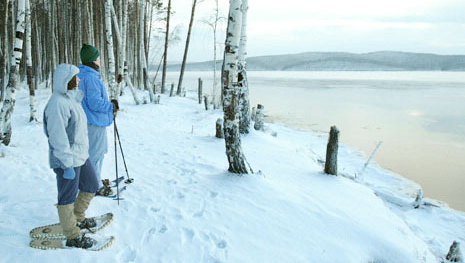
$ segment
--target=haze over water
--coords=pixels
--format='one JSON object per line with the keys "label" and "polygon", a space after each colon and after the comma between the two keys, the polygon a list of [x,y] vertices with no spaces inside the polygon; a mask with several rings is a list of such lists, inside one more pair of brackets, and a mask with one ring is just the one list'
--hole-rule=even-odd
{"label": "haze over water", "polygon": [[[310,130],[329,131],[330,126],[335,125],[341,130],[340,141],[362,150],[368,156],[379,141],[384,141],[374,160],[384,167],[415,181],[422,186],[425,196],[447,202],[453,208],[465,211],[465,72],[335,72],[256,72],[250,71],[248,75],[252,105],[264,104],[269,121],[284,123],[294,127]],[[201,76],[204,80],[204,90],[208,91],[212,77],[210,72],[187,72],[185,85],[196,87],[197,78]],[[171,73],[173,77],[177,74]]]}

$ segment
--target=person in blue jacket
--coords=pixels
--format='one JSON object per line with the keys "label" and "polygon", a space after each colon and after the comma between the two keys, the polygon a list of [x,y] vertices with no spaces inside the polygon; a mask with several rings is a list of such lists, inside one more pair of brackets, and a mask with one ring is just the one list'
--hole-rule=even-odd
{"label": "person in blue jacket", "polygon": [[85,43],[80,50],[80,55],[82,63],[79,67],[80,72],[78,76],[81,80],[79,84],[79,89],[83,91],[84,95],[82,106],[87,117],[88,126],[89,150],[89,157],[95,168],[100,188],[96,195],[107,195],[112,193],[107,187],[101,185],[101,172],[104,156],[108,151],[108,147],[106,127],[111,125],[114,119],[114,115],[119,108],[117,100],[109,100],[106,89],[102,81],[99,70],[100,66],[100,55],[98,50],[94,47]]}
{"label": "person in blue jacket", "polygon": [[59,64],[56,69],[53,78],[53,93],[44,110],[44,131],[48,139],[49,149],[49,163],[56,175],[58,192],[58,213],[63,232],[67,239],[66,246],[84,248],[89,248],[93,246],[95,240],[80,234],[80,228],[96,227],[96,221],[92,218],[85,218],[85,213],[95,193],[98,189],[98,184],[93,165],[89,159],[88,149],[89,145],[87,133],[87,123],[86,116],[81,105],[83,94],[78,88],[79,78],[76,76],[80,70],[76,67],[68,64]]}

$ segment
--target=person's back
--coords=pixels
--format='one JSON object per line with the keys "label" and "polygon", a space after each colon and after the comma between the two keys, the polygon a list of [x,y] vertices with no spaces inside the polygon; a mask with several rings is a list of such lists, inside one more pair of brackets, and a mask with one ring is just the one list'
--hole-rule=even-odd
{"label": "person's back", "polygon": [[113,104],[108,100],[108,96],[104,85],[100,77],[100,73],[95,69],[88,65],[80,64],[79,67],[80,72],[78,76],[81,80],[79,86],[80,90],[84,91],[84,98],[82,102],[82,106],[87,115],[88,123],[97,126],[105,127],[111,125],[113,118]]}

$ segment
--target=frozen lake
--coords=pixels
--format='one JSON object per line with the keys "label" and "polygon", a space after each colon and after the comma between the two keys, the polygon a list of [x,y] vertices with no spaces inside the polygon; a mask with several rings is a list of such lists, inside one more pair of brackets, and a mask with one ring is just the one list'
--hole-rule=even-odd
{"label": "frozen lake", "polygon": [[[415,181],[423,187],[425,196],[445,201],[453,208],[465,211],[465,72],[283,72],[248,72],[251,104],[264,104],[269,121],[284,123],[294,127],[308,130],[329,131],[330,125],[336,125],[341,132],[340,138],[342,142],[363,150],[368,156],[379,141],[384,141],[375,158],[380,165]],[[211,91],[212,72],[186,72],[184,83],[189,90],[197,88],[197,80],[200,76],[204,81],[204,92]],[[179,76],[177,72],[168,72],[168,83],[177,82]]]}

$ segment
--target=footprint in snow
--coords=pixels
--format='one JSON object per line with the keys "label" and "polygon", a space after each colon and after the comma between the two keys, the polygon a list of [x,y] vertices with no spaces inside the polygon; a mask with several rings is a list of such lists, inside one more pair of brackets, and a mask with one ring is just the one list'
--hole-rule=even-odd
{"label": "footprint in snow", "polygon": [[217,243],[217,247],[220,249],[225,249],[227,246],[227,242],[224,240],[222,240]]}
{"label": "footprint in snow", "polygon": [[198,217],[202,217],[204,212],[204,210],[200,210],[202,211],[199,211],[193,214],[193,217],[198,218]]}
{"label": "footprint in snow", "polygon": [[168,229],[166,226],[167,225],[162,225],[159,231],[157,231],[161,234],[165,233]]}
{"label": "footprint in snow", "polygon": [[148,243],[152,238],[155,233],[157,232],[155,227],[153,227],[149,229],[145,235],[144,242],[144,243]]}
{"label": "footprint in snow", "polygon": [[159,208],[151,207],[150,210],[151,211],[155,213],[159,212],[161,209],[162,208]]}
{"label": "footprint in snow", "polygon": [[137,252],[131,248],[129,246],[128,248],[124,250],[122,257],[124,262],[135,262],[135,260],[137,256]]}
{"label": "footprint in snow", "polygon": [[192,215],[195,218],[202,217],[204,213],[206,204],[205,200],[202,205],[201,210],[197,212]]}
{"label": "footprint in snow", "polygon": [[169,184],[176,185],[177,183],[177,181],[175,180],[169,179],[171,180],[166,180],[166,183]]}
{"label": "footprint in snow", "polygon": [[185,239],[185,241],[192,241],[193,237],[194,239],[195,234],[194,230],[187,228],[183,228],[183,239]]}
{"label": "footprint in snow", "polygon": [[183,193],[179,192],[177,194],[177,198],[180,199],[184,199],[185,195]]}

